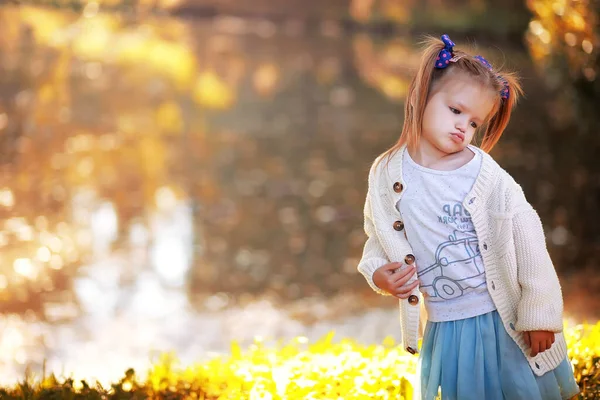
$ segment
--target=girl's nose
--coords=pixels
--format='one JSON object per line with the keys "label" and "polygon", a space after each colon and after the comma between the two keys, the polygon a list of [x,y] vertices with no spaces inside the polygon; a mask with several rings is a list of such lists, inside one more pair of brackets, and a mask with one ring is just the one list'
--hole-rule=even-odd
{"label": "girl's nose", "polygon": [[456,121],[455,126],[455,127],[463,133],[466,131],[468,122],[466,118],[460,118]]}

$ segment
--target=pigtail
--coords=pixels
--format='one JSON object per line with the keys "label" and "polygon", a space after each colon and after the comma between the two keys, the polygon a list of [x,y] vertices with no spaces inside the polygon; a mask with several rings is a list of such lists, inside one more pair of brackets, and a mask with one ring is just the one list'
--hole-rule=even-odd
{"label": "pigtail", "polygon": [[388,163],[392,156],[396,152],[405,144],[412,150],[416,149],[419,141],[421,128],[423,119],[423,113],[428,99],[432,84],[440,77],[444,70],[435,69],[435,63],[439,53],[444,47],[444,43],[432,36],[426,36],[422,43],[424,47],[418,69],[409,86],[404,107],[404,121],[402,130],[398,141],[389,149],[383,153],[379,160],[380,161],[386,158]]}
{"label": "pigtail", "polygon": [[523,92],[522,88],[515,74],[509,73],[499,75],[499,79],[505,81],[508,87],[508,98],[501,98],[497,110],[487,124],[482,140],[481,149],[486,152],[489,153],[499,140],[510,120],[512,112]]}
{"label": "pigtail", "polygon": [[399,148],[406,143],[410,149],[415,149],[418,144],[423,117],[423,111],[427,103],[432,84],[436,80],[435,73],[440,74],[441,70],[435,69],[435,63],[439,53],[444,47],[444,43],[438,39],[427,35],[423,42],[425,46],[417,73],[410,84],[405,106],[405,117],[402,131],[398,143],[395,145]]}

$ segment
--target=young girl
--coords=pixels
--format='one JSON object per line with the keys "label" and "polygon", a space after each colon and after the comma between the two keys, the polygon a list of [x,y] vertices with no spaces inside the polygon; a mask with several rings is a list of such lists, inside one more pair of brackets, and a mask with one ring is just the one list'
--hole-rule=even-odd
{"label": "young girl", "polygon": [[[420,303],[424,302],[427,318],[419,361],[421,399],[434,399],[441,387],[442,399],[528,400],[569,399],[579,392],[569,360],[563,334],[563,304],[560,284],[546,248],[543,229],[537,213],[526,200],[520,186],[488,154],[499,139],[510,119],[512,109],[522,91],[514,75],[496,70],[482,56],[473,56],[457,49],[446,34],[441,41],[430,39],[406,100],[404,126],[398,142],[375,160],[369,175],[368,191],[364,209],[365,230],[368,237],[358,269],[376,292],[399,297],[403,347],[410,353],[417,354]],[[476,133],[482,135],[481,148],[471,144]]]}

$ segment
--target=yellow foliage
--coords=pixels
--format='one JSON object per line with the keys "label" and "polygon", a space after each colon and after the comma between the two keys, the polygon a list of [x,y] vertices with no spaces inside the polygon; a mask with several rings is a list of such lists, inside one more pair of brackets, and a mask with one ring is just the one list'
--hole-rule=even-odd
{"label": "yellow foliage", "polygon": [[578,325],[574,327],[565,329],[565,338],[568,344],[569,357],[575,370],[576,379],[579,381],[583,375],[588,375],[593,368],[594,357],[600,357],[600,322],[594,325],[586,324]]}
{"label": "yellow foliage", "polygon": [[[231,344],[231,354],[219,356],[183,369],[173,352],[161,354],[148,372],[145,381],[138,381],[132,368],[127,371],[124,378],[111,386],[118,397],[128,392],[135,398],[153,398],[221,400],[295,400],[318,399],[344,400],[349,399],[412,399],[414,392],[417,358],[407,353],[390,338],[385,338],[382,345],[361,345],[350,339],[343,339],[336,343],[331,332],[313,344],[307,345],[307,338],[299,336],[286,345],[266,346],[260,338],[244,352],[236,341]],[[575,368],[575,375],[580,386],[582,399],[597,399],[600,394],[597,363],[600,358],[600,321],[594,325],[586,324],[564,328],[570,355]],[[89,386],[84,381],[60,383],[52,376],[33,387],[20,385],[9,391],[10,399],[26,398],[23,393],[36,393],[35,399],[51,398],[57,391],[71,398],[106,398],[107,392],[90,392]],[[85,396],[73,396],[85,392]]]}
{"label": "yellow foliage", "polygon": [[55,96],[57,91],[54,85],[50,83],[48,83],[40,86],[38,90],[38,99],[41,104],[46,104],[51,102]]}
{"label": "yellow foliage", "polygon": [[[188,44],[179,37],[182,33],[181,23],[166,24],[164,35],[158,33],[158,21],[153,25],[147,24],[149,28],[145,30],[123,26],[120,17],[106,13],[98,13],[89,18],[77,18],[77,14],[72,14],[25,6],[16,14],[14,19],[30,27],[38,43],[48,46],[63,49],[68,48],[75,55],[85,60],[115,62],[121,65],[148,68],[170,80],[178,90],[187,90],[196,77],[197,65],[196,57]],[[165,40],[162,36],[175,36],[170,40]],[[174,2],[167,0],[168,4]]]}
{"label": "yellow foliage", "polygon": [[79,56],[86,59],[95,60],[104,60],[108,51],[111,47],[120,26],[114,17],[97,15],[93,18],[87,19],[82,19],[78,24],[79,34],[74,37],[73,44],[73,50]]}
{"label": "yellow foliage", "polygon": [[134,64],[144,59],[145,55],[149,52],[151,45],[145,35],[138,31],[122,32],[119,42],[114,43],[113,49],[115,60],[122,65]]}
{"label": "yellow foliage", "polygon": [[43,44],[48,44],[57,40],[62,28],[63,28],[68,24],[69,18],[67,14],[56,11],[49,11],[44,9],[28,6],[24,6],[19,9],[18,17],[16,16],[15,21],[20,21],[34,28],[32,31],[33,32],[37,42]]}
{"label": "yellow foliage", "polygon": [[599,23],[597,14],[591,2],[570,0],[558,0],[554,1],[540,0],[528,0],[527,5],[533,14],[533,18],[529,24],[529,28],[526,34],[526,39],[533,58],[539,67],[544,68],[549,64],[553,64],[552,59],[565,59],[571,71],[578,74],[582,73],[588,80],[593,81],[598,73],[598,69],[594,67],[594,58],[593,49],[600,45],[598,30]]}
{"label": "yellow foliage", "polygon": [[183,119],[179,105],[172,101],[164,103],[158,108],[156,118],[156,122],[159,129],[163,132],[171,134],[175,134],[180,133],[183,127]]}
{"label": "yellow foliage", "polygon": [[390,74],[383,74],[379,83],[380,86],[383,91],[389,98],[397,100],[404,98],[407,94],[409,83],[405,80],[397,76]]}
{"label": "yellow foliage", "polygon": [[[320,340],[304,349],[300,340],[277,349],[269,348],[258,342],[251,346],[248,352],[243,352],[236,342],[231,343],[231,356],[214,358],[199,366],[178,372],[181,380],[185,376],[189,384],[198,383],[210,398],[237,399],[320,399],[328,398],[383,399],[412,398],[412,376],[416,371],[416,359],[399,348],[386,347],[378,345],[364,347],[349,339],[344,339],[337,343],[333,342],[333,331]],[[148,378],[154,388],[175,385],[177,380],[173,380],[173,359],[166,359],[165,365],[157,365],[151,370]],[[390,340],[386,340],[386,345],[390,346]]]}
{"label": "yellow foliage", "polygon": [[139,161],[146,176],[150,182],[157,183],[162,183],[162,175],[164,172],[164,167],[167,160],[167,156],[165,147],[159,139],[149,136],[144,136],[139,139],[138,145],[139,151]]}
{"label": "yellow foliage", "polygon": [[214,72],[208,71],[200,74],[193,90],[193,96],[197,103],[207,108],[222,109],[226,109],[232,106],[234,99],[234,94],[232,89],[218,76]]}
{"label": "yellow foliage", "polygon": [[146,58],[137,61],[142,62],[146,61],[155,70],[172,79],[176,87],[181,90],[186,89],[187,85],[191,82],[197,68],[195,56],[188,47],[184,45],[157,39],[149,43],[148,51],[145,52]]}
{"label": "yellow foliage", "polygon": [[[230,355],[213,358],[202,364],[181,370],[174,368],[177,362],[171,353],[167,355],[149,372],[148,381],[154,389],[174,387],[184,382],[190,387],[200,387],[207,398],[239,400],[244,399],[397,399],[412,399],[417,369],[417,357],[408,354],[389,337],[383,340],[383,345],[365,346],[347,338],[334,342],[334,333],[330,332],[315,343],[307,344],[306,338],[298,337],[288,344],[270,348],[258,340],[244,352],[236,341],[231,343]],[[565,328],[565,335],[578,380],[588,371],[578,372],[578,365],[591,364],[594,357],[600,357],[600,322],[595,325],[584,324]]]}

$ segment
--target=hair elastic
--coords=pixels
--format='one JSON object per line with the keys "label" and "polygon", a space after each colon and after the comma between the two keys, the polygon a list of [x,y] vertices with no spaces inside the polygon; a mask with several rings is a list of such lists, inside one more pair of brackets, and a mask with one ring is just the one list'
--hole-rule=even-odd
{"label": "hair elastic", "polygon": [[[503,88],[500,92],[501,97],[504,99],[508,99],[509,97],[509,86],[508,81],[501,76],[502,75],[497,75],[497,76],[503,84]],[[479,61],[491,71],[493,71],[493,67],[492,66],[484,57],[480,55],[477,55],[473,57]]]}

